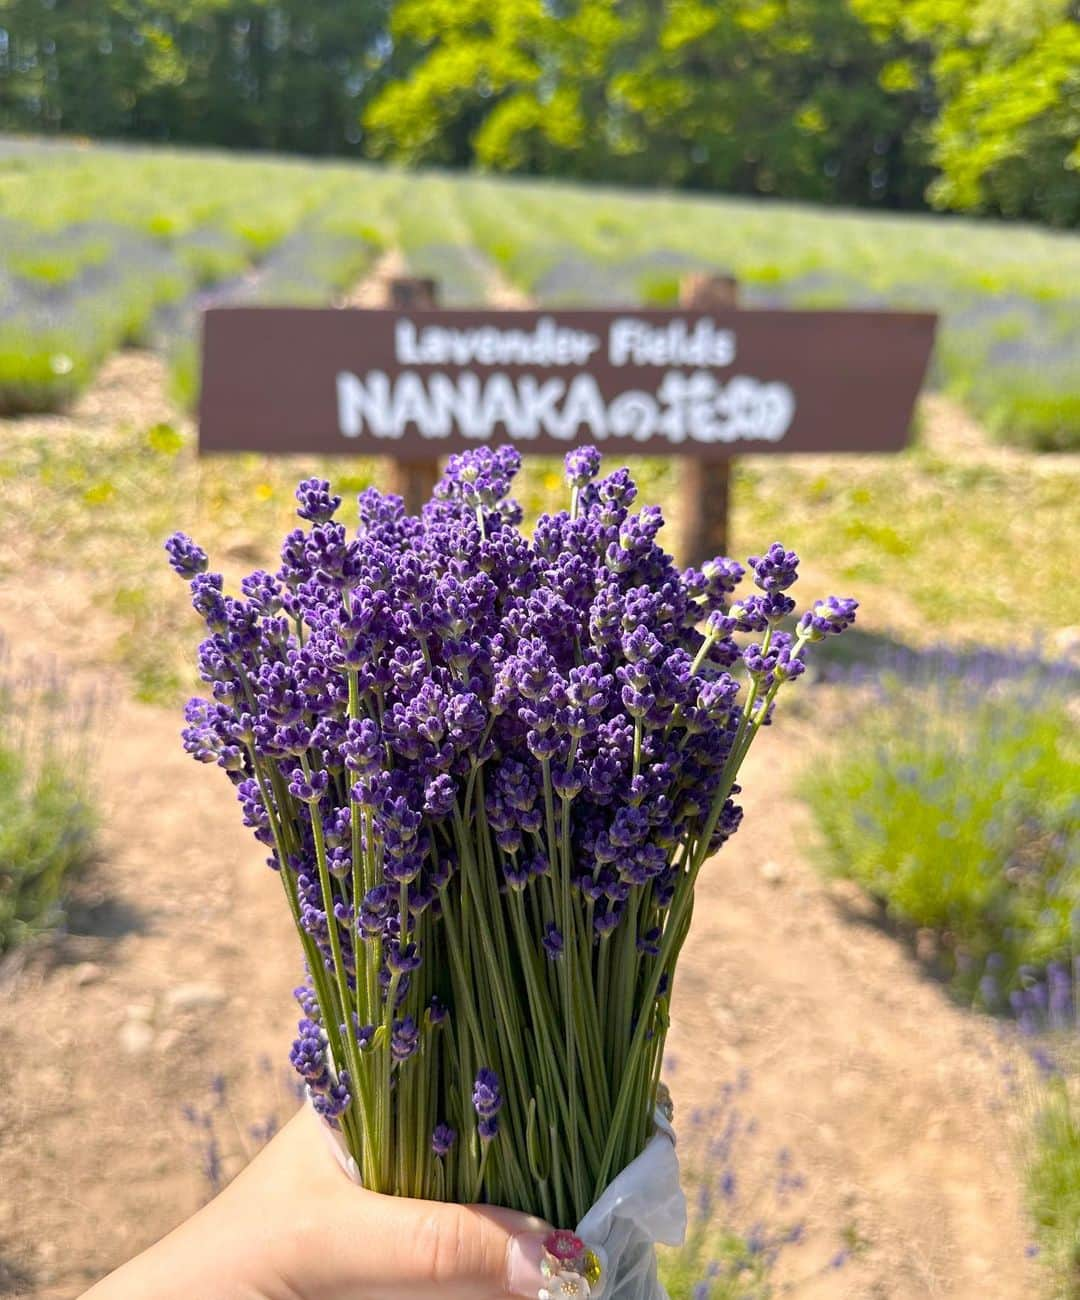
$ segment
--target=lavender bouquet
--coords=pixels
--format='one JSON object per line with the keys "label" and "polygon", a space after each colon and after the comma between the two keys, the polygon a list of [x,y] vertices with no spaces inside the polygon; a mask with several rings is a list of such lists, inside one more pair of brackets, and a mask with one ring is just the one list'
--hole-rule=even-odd
{"label": "lavender bouquet", "polygon": [[[740,824],[738,772],[753,739],[771,720],[779,688],[804,672],[806,646],[852,624],[856,602],[829,597],[792,624],[798,557],[778,544],[749,562],[758,591],[734,599],[745,569],[727,558],[681,572],[656,541],[663,520],[656,506],[631,513],[637,489],[625,468],[597,481],[600,457],[590,447],[567,454],[570,510],[541,517],[530,539],[509,490],[521,459],[514,450],[482,448],[453,458],[420,518],[406,516],[401,499],[369,489],[359,497],[359,527],[352,535],[335,517],[341,502],[320,479],[299,484],[299,515],[309,525],[286,536],[278,573],[253,572],[231,598],[199,547],[179,533],[166,546],[209,630],[198,660],[211,697],[187,704],[184,746],[198,761],[218,763],[236,787],[245,822],[269,850],[307,962],[293,1063],[369,1189],[407,1196],[500,1204],[578,1225],[613,1181],[655,1141],[660,1072],[676,964],[689,928],[698,872]],[[593,1255],[577,1280],[598,1285]],[[654,1295],[649,1283],[604,1294]],[[757,636],[741,649],[735,633]]]}

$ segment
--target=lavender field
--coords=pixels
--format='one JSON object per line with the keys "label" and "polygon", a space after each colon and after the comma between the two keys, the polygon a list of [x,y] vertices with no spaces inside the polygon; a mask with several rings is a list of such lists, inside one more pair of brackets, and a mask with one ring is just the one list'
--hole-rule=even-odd
{"label": "lavender field", "polygon": [[890,306],[938,310],[944,318],[935,363],[935,384],[961,400],[1004,440],[1046,448],[1073,447],[1080,435],[1080,238],[1064,233],[940,217],[866,215],[776,203],[716,199],[427,173],[408,177],[388,169],[159,150],[6,141],[0,147],[0,411],[60,410],[85,386],[105,356],[128,344],[151,346],[168,356],[179,399],[190,404],[197,389],[195,323],[199,307],[212,302],[332,303],[362,272],[380,249],[399,249],[413,273],[436,276],[446,304],[480,303],[496,278],[541,305],[671,303],[684,271],[726,269],[740,277],[746,306]]}

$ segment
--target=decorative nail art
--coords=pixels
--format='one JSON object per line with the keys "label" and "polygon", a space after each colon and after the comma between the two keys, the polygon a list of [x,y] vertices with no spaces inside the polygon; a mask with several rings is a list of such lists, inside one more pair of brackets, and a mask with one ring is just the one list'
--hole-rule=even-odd
{"label": "decorative nail art", "polygon": [[547,1280],[545,1286],[539,1291],[538,1300],[590,1300],[601,1279],[603,1268],[598,1254],[570,1230],[555,1230],[544,1241],[545,1254],[541,1263],[541,1272]]}

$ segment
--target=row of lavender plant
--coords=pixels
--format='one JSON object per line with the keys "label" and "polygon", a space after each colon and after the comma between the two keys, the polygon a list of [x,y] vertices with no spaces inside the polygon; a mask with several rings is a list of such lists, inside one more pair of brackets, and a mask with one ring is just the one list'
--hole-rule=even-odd
{"label": "row of lavender plant", "polygon": [[[650,1137],[676,963],[691,921],[695,882],[706,860],[739,826],[737,772],[783,685],[803,673],[805,647],[854,621],[854,600],[819,600],[788,633],[799,557],[777,544],[750,562],[758,592],[735,600],[744,567],[726,558],[681,573],[656,541],[663,520],[655,506],[630,513],[637,491],[626,469],[595,482],[600,457],[590,448],[567,456],[571,509],[540,518],[530,541],[509,493],[518,453],[484,448],[453,458],[422,518],[406,517],[400,499],[365,491],[355,537],[334,519],[341,502],[320,479],[299,485],[300,516],[310,524],[286,537],[279,573],[254,572],[233,599],[192,540],[177,533],[167,547],[211,633],[200,649],[200,668],[212,696],[189,703],[184,744],[196,758],[227,770],[258,839],[268,846],[305,952],[309,978],[297,992],[304,1014],[292,1056],[321,1113],[339,1128],[368,1188],[410,1195],[497,1202],[572,1224]],[[736,632],[759,636],[740,649]]]}

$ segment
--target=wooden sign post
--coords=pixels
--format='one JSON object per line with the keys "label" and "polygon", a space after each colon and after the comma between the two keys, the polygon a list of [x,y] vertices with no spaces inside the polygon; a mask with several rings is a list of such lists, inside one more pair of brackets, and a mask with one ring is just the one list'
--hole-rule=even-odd
{"label": "wooden sign post", "polygon": [[[407,512],[414,515],[419,513],[424,503],[429,500],[441,474],[438,457],[430,456],[421,458],[395,461],[392,482],[393,491],[403,498]],[[434,278],[398,276],[388,280],[389,308],[411,313],[437,309],[438,304],[438,286]]]}
{"label": "wooden sign post", "polygon": [[[714,462],[688,458],[682,469],[682,555],[686,563],[697,565],[729,551],[730,470],[731,458]],[[738,307],[738,288],[736,279],[729,275],[710,275],[694,273],[683,278],[680,287],[680,306],[703,311],[724,311]]]}
{"label": "wooden sign post", "polygon": [[239,452],[387,455],[397,463],[397,486],[413,512],[431,492],[440,456],[482,444],[511,443],[527,454],[560,455],[575,445],[593,444],[608,455],[678,455],[687,459],[685,560],[696,563],[727,550],[728,459],[739,453],[886,452],[903,448],[932,346],[935,316],[901,312],[735,310],[736,285],[730,278],[699,278],[684,285],[682,308],[671,310],[438,310],[432,282],[400,281],[390,289],[391,307],[373,310],[238,307],[209,309],[204,316],[199,453]]}

